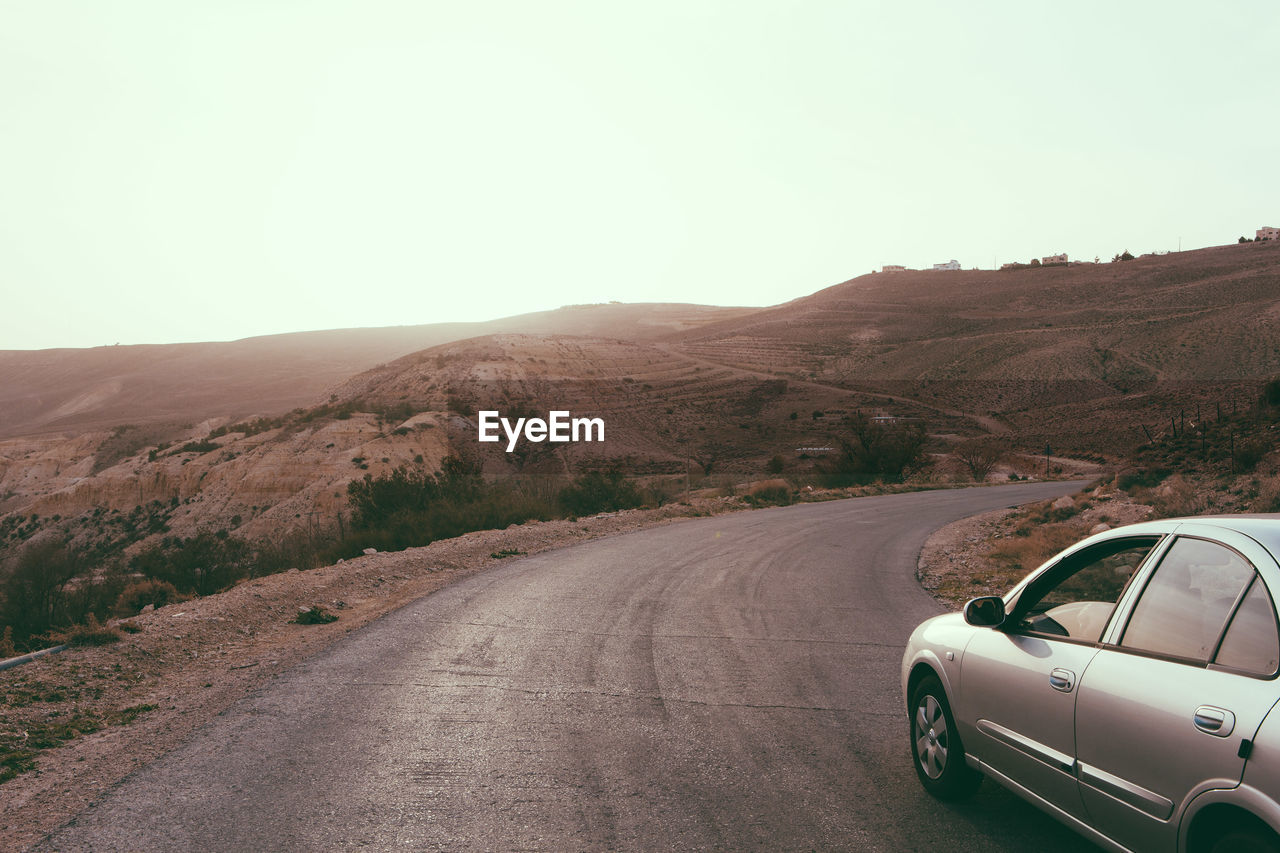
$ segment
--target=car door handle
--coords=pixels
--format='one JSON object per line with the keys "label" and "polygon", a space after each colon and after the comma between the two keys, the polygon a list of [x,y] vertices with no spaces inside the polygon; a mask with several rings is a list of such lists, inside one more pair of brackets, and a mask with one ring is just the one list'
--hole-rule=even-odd
{"label": "car door handle", "polygon": [[1230,711],[1212,706],[1200,706],[1194,711],[1193,724],[1198,730],[1217,737],[1228,737],[1234,729],[1235,715]]}
{"label": "car door handle", "polygon": [[1073,672],[1060,668],[1054,668],[1049,675],[1049,682],[1053,689],[1066,693],[1071,692],[1074,686],[1076,676]]}

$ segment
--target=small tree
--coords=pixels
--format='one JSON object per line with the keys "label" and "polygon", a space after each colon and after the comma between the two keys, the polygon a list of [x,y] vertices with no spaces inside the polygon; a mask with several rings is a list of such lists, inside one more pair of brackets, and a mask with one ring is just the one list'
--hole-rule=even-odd
{"label": "small tree", "polygon": [[984,436],[963,441],[955,446],[954,454],[965,466],[974,480],[980,482],[984,481],[993,469],[1003,459],[1008,449],[1004,441],[992,436]]}
{"label": "small tree", "polygon": [[20,642],[67,622],[65,610],[68,585],[86,567],[82,555],[63,542],[48,540],[28,545],[17,557],[0,587],[0,623],[12,627]]}
{"label": "small tree", "polygon": [[835,484],[866,481],[878,479],[887,482],[899,482],[927,465],[928,457],[925,451],[927,436],[923,426],[918,423],[902,423],[886,424],[869,419],[860,411],[849,419],[851,436],[840,439],[841,453],[824,466],[825,473]]}

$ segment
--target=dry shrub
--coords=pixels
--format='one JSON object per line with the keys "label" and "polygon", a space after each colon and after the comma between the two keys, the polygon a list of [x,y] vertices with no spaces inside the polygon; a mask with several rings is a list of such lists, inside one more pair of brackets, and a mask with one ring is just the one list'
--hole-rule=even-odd
{"label": "dry shrub", "polygon": [[988,559],[1003,570],[1003,574],[1016,581],[1060,551],[1080,540],[1086,533],[1082,526],[1074,524],[1056,523],[1040,525],[1025,535],[1007,537],[999,540],[986,555]]}
{"label": "dry shrub", "polygon": [[1167,517],[1193,516],[1205,512],[1209,505],[1208,496],[1180,475],[1173,475],[1151,491],[1149,502],[1155,510],[1155,517]]}
{"label": "dry shrub", "polygon": [[746,502],[753,506],[758,507],[780,505],[790,505],[793,501],[793,492],[789,483],[782,479],[771,479],[756,484],[745,497]]}
{"label": "dry shrub", "polygon": [[337,621],[339,617],[318,604],[314,606],[300,608],[297,617],[290,622],[304,625],[325,624]]}
{"label": "dry shrub", "polygon": [[158,608],[184,599],[174,585],[166,581],[149,578],[126,585],[113,606],[113,614],[118,617],[128,617],[138,614],[147,604]]}
{"label": "dry shrub", "polygon": [[1253,512],[1263,512],[1267,513],[1280,512],[1280,477],[1274,476],[1260,479],[1257,484],[1258,494],[1250,504],[1249,510]]}
{"label": "dry shrub", "polygon": [[102,646],[118,642],[123,638],[121,632],[114,627],[101,625],[94,614],[90,613],[85,624],[81,625],[74,625],[58,638],[65,644],[75,646]]}

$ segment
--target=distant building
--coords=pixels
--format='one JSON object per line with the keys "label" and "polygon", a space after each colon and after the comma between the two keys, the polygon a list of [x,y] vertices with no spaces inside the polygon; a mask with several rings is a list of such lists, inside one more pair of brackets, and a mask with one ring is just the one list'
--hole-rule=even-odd
{"label": "distant building", "polygon": [[961,266],[957,260],[953,259],[946,263],[934,264],[932,268],[934,270],[960,270]]}
{"label": "distant building", "polygon": [[902,265],[884,265],[882,268],[882,272],[897,272],[906,271],[906,267]]}
{"label": "distant building", "polygon": [[833,452],[835,448],[828,446],[813,446],[809,447],[799,447],[795,449],[798,456],[813,456],[829,454]]}
{"label": "distant building", "polygon": [[1280,228],[1272,227],[1263,227],[1256,230],[1256,240],[1275,240],[1280,239]]}
{"label": "distant building", "polygon": [[1058,254],[1041,258],[1042,265],[1059,264],[1068,264],[1068,257],[1066,253]]}
{"label": "distant building", "polygon": [[1024,265],[1016,262],[1009,262],[1001,265],[1000,268],[1002,270],[1015,269]]}

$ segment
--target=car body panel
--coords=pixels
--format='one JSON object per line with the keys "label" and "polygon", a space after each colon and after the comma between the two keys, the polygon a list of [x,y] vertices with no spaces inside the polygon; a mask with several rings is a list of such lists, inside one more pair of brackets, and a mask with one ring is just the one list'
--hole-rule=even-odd
{"label": "car body panel", "polygon": [[[1082,816],[1084,811],[1074,774],[1075,739],[1073,722],[1076,698],[1075,683],[1098,651],[1096,647],[1035,637],[1012,635],[993,630],[978,630],[966,647],[963,665],[963,685],[958,695],[965,722],[972,726],[972,736],[956,721],[967,750],[986,764],[1019,781],[1032,792],[1045,797],[1071,815]],[[1056,671],[1070,674],[1071,688],[1065,691],[1051,684],[1051,675]]]}
{"label": "car body panel", "polygon": [[[1280,699],[1280,680],[1122,647],[1125,627],[1164,557],[1181,537],[1208,539],[1235,551],[1253,566],[1274,603],[1280,591],[1280,515],[1172,519],[1127,526],[1084,539],[1038,567],[1004,596],[1007,613],[1015,613],[1020,596],[1062,560],[1100,543],[1141,536],[1160,537],[1123,590],[1097,643],[1015,631],[1011,623],[995,628],[970,626],[956,613],[925,621],[912,635],[903,658],[904,693],[916,667],[928,666],[942,681],[970,762],[994,779],[1104,847],[1120,850],[1186,850],[1199,815],[1224,815],[1223,808],[1247,810],[1280,834],[1280,715],[1272,710]],[[1095,630],[1104,610],[1072,604],[1062,617]],[[1244,598],[1242,592],[1226,618],[1229,625]],[[1057,586],[1054,574],[1036,587]]]}

